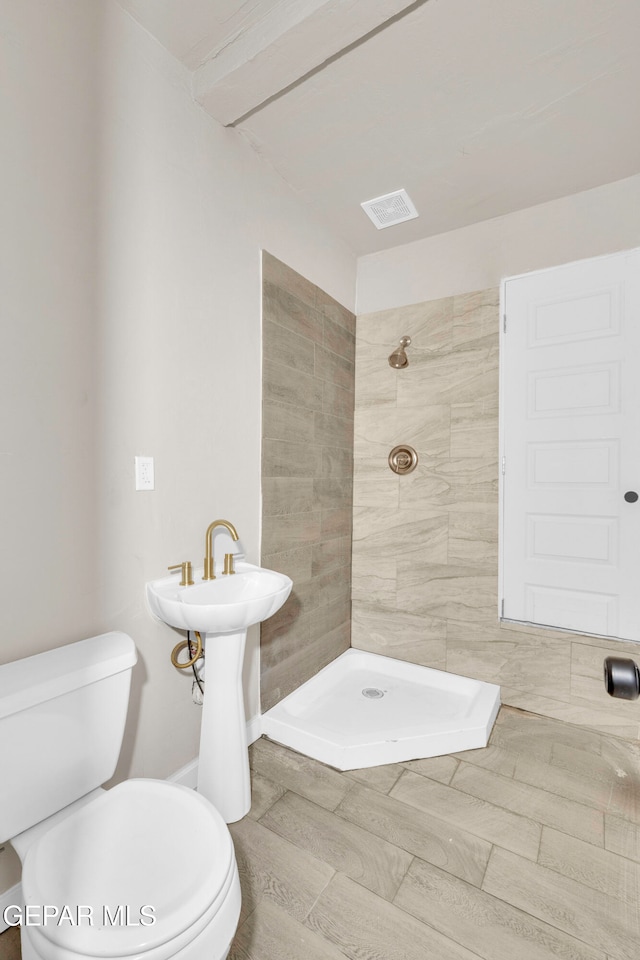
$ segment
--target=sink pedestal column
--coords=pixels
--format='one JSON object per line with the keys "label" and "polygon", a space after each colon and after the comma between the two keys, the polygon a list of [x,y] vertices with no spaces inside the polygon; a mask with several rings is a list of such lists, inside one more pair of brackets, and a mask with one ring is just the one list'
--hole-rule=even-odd
{"label": "sink pedestal column", "polygon": [[227,823],[236,822],[247,814],[251,805],[250,779],[242,678],[246,634],[246,630],[234,633],[205,635],[205,691],[202,717],[197,790],[213,804]]}

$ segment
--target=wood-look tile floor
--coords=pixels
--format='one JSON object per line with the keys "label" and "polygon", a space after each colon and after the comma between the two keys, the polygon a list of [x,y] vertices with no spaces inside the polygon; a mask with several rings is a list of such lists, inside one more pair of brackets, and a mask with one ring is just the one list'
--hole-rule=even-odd
{"label": "wood-look tile floor", "polygon": [[11,928],[0,935],[0,960],[21,960],[20,941],[20,934],[18,928]]}
{"label": "wood-look tile floor", "polygon": [[[640,745],[508,708],[502,708],[487,748],[443,757],[342,773],[262,738],[250,748],[254,802],[249,816],[231,826],[241,878],[243,901],[240,923],[228,960],[542,960],[640,960]],[[0,960],[20,960],[15,930],[0,936]]]}
{"label": "wood-look tile floor", "polygon": [[262,738],[251,747],[253,806],[247,818],[231,826],[241,878],[244,906],[229,960],[544,960],[640,960],[640,745],[509,708],[502,708],[487,748],[449,756],[342,773]]}

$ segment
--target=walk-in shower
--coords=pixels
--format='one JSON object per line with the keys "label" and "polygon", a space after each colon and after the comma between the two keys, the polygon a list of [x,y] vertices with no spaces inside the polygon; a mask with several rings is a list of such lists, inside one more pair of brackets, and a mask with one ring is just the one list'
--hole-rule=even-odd
{"label": "walk-in shower", "polygon": [[[469,579],[470,597],[457,600],[463,577],[443,583],[438,574],[450,555],[468,547],[459,510],[449,509],[467,490],[467,476],[458,477],[456,490],[442,498],[442,478],[436,477],[440,499],[434,505],[429,501],[434,463],[451,461],[451,404],[431,405],[431,365],[444,325],[453,321],[453,310],[428,307],[397,316],[395,311],[363,321],[360,337],[360,393],[354,416],[356,353],[356,318],[279,261],[264,256],[264,339],[265,361],[263,437],[263,555],[265,563],[292,575],[294,591],[281,616],[265,623],[261,635],[262,732],[273,740],[341,769],[375,766],[486,746],[500,704],[499,687],[423,665],[447,666],[448,616],[475,601],[476,591]],[[288,364],[279,352],[285,319],[287,330],[295,330],[297,351]],[[357,592],[351,591],[351,554],[358,569]],[[434,640],[432,609],[444,630]],[[400,660],[369,650],[399,652]],[[457,370],[458,352],[445,370]]]}

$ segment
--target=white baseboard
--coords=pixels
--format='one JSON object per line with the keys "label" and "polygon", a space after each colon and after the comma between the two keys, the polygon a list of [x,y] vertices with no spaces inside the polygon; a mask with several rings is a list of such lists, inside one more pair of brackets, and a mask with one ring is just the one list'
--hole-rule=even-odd
{"label": "white baseboard", "polygon": [[22,910],[22,895],[21,884],[19,883],[7,890],[0,893],[0,934],[10,928],[4,919],[4,913],[7,908],[13,905],[18,905]]}
{"label": "white baseboard", "polygon": [[179,784],[195,790],[197,786],[198,758],[194,759],[174,773],[166,778],[170,782]]}
{"label": "white baseboard", "polygon": [[[192,789],[196,789],[197,781],[198,760],[196,758],[165,779],[170,782],[177,783]],[[6,907],[22,902],[21,884],[18,884],[8,890],[0,893],[0,933],[4,932],[8,927],[3,918]],[[258,715],[247,721],[247,740],[250,745],[262,735],[262,716]]]}
{"label": "white baseboard", "polygon": [[262,715],[259,714],[247,721],[247,736],[248,744],[251,744],[262,736],[263,730]]}

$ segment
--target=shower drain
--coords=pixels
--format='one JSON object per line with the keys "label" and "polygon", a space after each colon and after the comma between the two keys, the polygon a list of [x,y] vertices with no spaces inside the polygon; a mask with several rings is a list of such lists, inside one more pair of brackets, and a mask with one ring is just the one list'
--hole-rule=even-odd
{"label": "shower drain", "polygon": [[362,695],[367,698],[372,699],[379,699],[384,697],[384,691],[378,688],[368,687],[363,689],[362,690]]}

